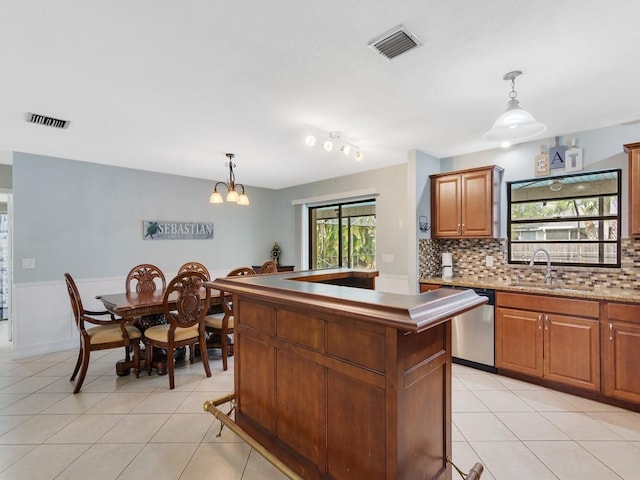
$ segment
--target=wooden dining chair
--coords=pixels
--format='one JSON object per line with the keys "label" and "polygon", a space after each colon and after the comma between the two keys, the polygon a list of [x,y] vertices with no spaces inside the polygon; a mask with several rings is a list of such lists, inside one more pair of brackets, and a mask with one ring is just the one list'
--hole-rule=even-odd
{"label": "wooden dining chair", "polygon": [[132,268],[128,274],[126,280],[125,288],[127,293],[131,293],[132,289],[137,293],[152,292],[159,288],[163,290],[166,288],[166,281],[165,276],[159,268],[151,264],[139,264]]}
{"label": "wooden dining chair", "polygon": [[257,273],[260,274],[278,273],[278,265],[276,261],[268,261],[264,263],[263,264],[260,269]]}
{"label": "wooden dining chair", "polygon": [[[234,328],[233,306],[226,292],[220,290],[220,301],[222,306],[223,312],[205,316],[205,329],[210,334],[207,346],[211,348],[220,348],[222,357],[223,369],[225,372],[228,368],[228,356],[233,354],[233,349],[229,347],[228,336],[233,334]],[[251,267],[241,267],[235,269],[228,273],[227,277],[256,275],[256,273]]]}
{"label": "wooden dining chair", "polygon": [[[174,389],[175,385],[174,374],[174,353],[176,349],[189,346],[190,352],[189,359],[193,364],[195,343],[200,345],[200,354],[207,378],[211,376],[206,347],[205,328],[204,320],[210,304],[211,290],[202,286],[207,279],[204,273],[200,272],[188,271],[179,274],[171,280],[165,291],[163,298],[163,309],[167,324],[150,327],[144,333],[144,340],[147,351],[146,359],[153,359],[153,348],[159,348],[167,350],[167,367],[169,378],[170,389]],[[147,372],[151,374],[152,362],[147,360]]]}
{"label": "wooden dining chair", "polygon": [[[135,292],[139,294],[141,293],[154,292],[157,290],[164,291],[166,288],[166,279],[164,274],[157,266],[150,264],[140,264],[133,267],[129,272],[126,278],[125,288],[127,293]],[[144,315],[135,319],[135,325],[139,327],[142,332],[149,327],[161,323],[165,323],[162,314],[153,314],[149,315]]]}
{"label": "wooden dining chair", "polygon": [[211,279],[210,274],[207,268],[203,264],[196,262],[188,262],[183,264],[177,272],[180,273],[191,271],[195,271],[204,273],[207,278],[207,282]]}
{"label": "wooden dining chair", "polygon": [[[136,327],[126,324],[124,318],[117,318],[108,311],[91,311],[84,309],[80,295],[74,280],[68,272],[64,274],[76,326],[80,334],[80,347],[77,362],[73,371],[70,381],[74,381],[79,371],[80,374],[74,389],[74,395],[79,392],[85,379],[89,363],[91,351],[125,347],[125,363],[130,361],[129,347],[133,347],[133,355],[134,371],[138,378],[140,371],[140,344],[141,333]],[[109,320],[93,318],[97,316],[109,316]],[[88,324],[97,325],[93,327],[87,328]]]}

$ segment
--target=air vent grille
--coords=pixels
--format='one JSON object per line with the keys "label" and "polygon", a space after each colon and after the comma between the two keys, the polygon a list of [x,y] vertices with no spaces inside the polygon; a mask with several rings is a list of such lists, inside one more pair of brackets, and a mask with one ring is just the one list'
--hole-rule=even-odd
{"label": "air vent grille", "polygon": [[397,27],[369,42],[369,46],[389,60],[405,52],[423,44],[418,38],[403,25]]}
{"label": "air vent grille", "polygon": [[26,118],[27,122],[56,128],[65,129],[69,126],[70,122],[71,121],[58,119],[51,117],[43,115],[27,112]]}

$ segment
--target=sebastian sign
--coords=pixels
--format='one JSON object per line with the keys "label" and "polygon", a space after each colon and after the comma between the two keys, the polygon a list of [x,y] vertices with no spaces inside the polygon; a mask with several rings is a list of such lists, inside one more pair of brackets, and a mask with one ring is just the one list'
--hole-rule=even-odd
{"label": "sebastian sign", "polygon": [[185,222],[163,221],[143,221],[143,240],[180,240],[184,239],[195,240],[202,240],[213,239],[213,222]]}

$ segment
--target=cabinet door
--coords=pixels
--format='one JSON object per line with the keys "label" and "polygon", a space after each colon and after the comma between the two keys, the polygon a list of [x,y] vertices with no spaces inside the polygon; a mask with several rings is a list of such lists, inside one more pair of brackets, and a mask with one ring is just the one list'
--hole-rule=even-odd
{"label": "cabinet door", "polygon": [[600,344],[599,321],[569,316],[550,314],[543,314],[544,332],[544,377],[547,379],[595,391],[600,391]]}
{"label": "cabinet door", "polygon": [[432,284],[420,283],[420,293],[422,293],[438,289],[440,288],[440,285]]}
{"label": "cabinet door", "polygon": [[629,205],[629,212],[630,216],[629,229],[630,236],[640,236],[640,148],[629,149],[629,194],[630,198]]}
{"label": "cabinet door", "polygon": [[431,179],[431,184],[432,234],[433,238],[444,237],[459,237],[461,230],[461,193],[460,174],[447,175]]}
{"label": "cabinet door", "polygon": [[491,237],[493,233],[493,219],[492,210],[493,206],[492,197],[492,170],[484,170],[465,173],[461,174],[461,188],[462,192],[461,199],[461,230],[462,236],[475,237],[480,237],[484,236]]}
{"label": "cabinet door", "polygon": [[495,329],[496,367],[540,377],[543,375],[543,341],[542,320],[543,314],[539,313],[505,308],[496,308]]}
{"label": "cabinet door", "polygon": [[637,371],[640,364],[640,325],[617,322],[607,322],[602,324],[603,343],[604,393],[609,396],[640,403],[640,376]]}

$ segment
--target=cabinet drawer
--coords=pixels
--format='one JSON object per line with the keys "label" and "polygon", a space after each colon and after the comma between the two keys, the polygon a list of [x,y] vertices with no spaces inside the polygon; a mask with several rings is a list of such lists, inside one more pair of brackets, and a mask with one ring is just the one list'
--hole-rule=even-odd
{"label": "cabinet drawer", "polygon": [[508,292],[497,292],[496,297],[496,304],[497,306],[551,313],[565,314],[598,319],[600,316],[600,304],[598,301],[540,295],[514,293]]}
{"label": "cabinet drawer", "polygon": [[636,304],[615,303],[611,302],[606,303],[606,313],[605,318],[609,321],[622,321],[640,324],[640,305]]}

